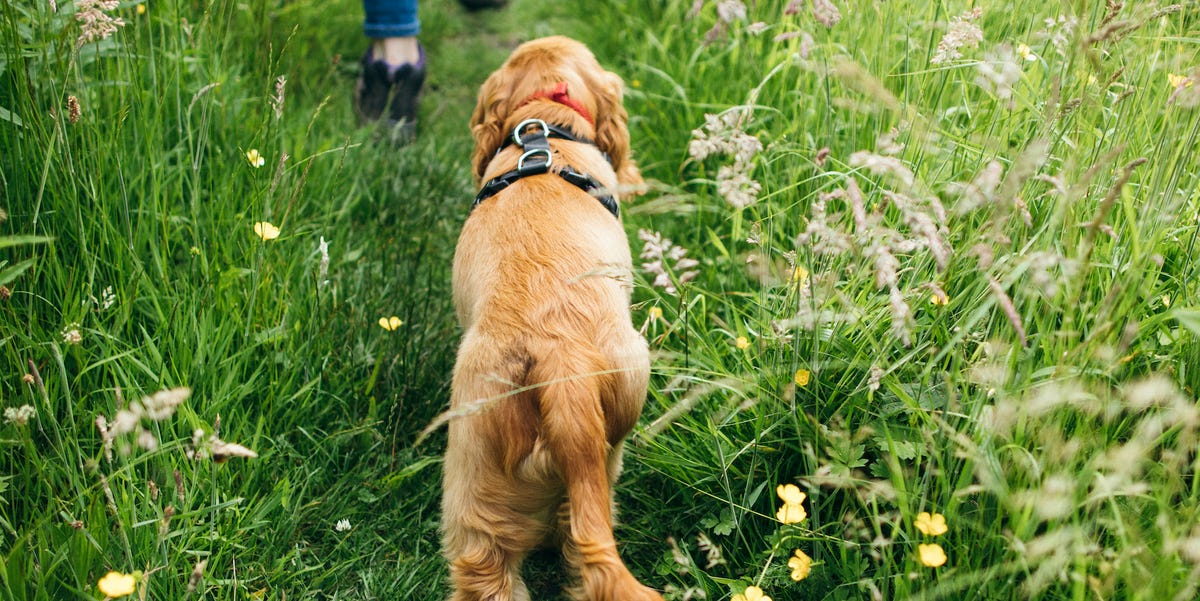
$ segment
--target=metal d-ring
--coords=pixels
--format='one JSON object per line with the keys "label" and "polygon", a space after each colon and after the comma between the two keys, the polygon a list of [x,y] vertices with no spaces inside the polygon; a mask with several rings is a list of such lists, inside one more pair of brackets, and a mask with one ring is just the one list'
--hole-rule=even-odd
{"label": "metal d-ring", "polygon": [[522,138],[525,129],[532,125],[536,125],[540,126],[542,132],[548,132],[549,129],[546,123],[542,119],[531,118],[521,122],[513,129],[513,140],[519,147],[525,147]]}
{"label": "metal d-ring", "polygon": [[522,172],[525,170],[525,165],[526,159],[532,156],[541,154],[545,156],[545,161],[539,168],[548,171],[552,163],[552,155],[549,148],[535,148],[526,151],[521,156],[518,161],[517,171]]}

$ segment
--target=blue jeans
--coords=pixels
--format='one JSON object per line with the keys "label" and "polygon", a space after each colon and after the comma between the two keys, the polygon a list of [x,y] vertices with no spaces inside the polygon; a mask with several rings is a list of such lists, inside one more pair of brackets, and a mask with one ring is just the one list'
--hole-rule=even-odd
{"label": "blue jeans", "polygon": [[420,24],[417,13],[417,0],[363,0],[363,6],[365,14],[364,27],[364,34],[370,38],[407,37],[416,36],[420,30]]}

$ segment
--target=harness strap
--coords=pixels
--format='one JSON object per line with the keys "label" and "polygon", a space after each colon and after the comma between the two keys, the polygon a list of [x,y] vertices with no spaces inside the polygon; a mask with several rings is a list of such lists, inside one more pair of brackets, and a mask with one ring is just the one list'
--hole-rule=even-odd
{"label": "harness strap", "polygon": [[[551,172],[553,156],[547,136],[557,137],[574,141],[591,143],[591,140],[579,139],[565,129],[549,125],[538,119],[530,119],[517,124],[509,143],[520,145],[525,151],[518,161],[517,168],[493,178],[483,185],[472,204],[472,210],[481,203],[523,178]],[[615,217],[620,218],[619,205],[614,197],[593,177],[578,171],[569,166],[563,166],[554,173],[566,181],[593,196]],[[534,126],[541,127],[538,131],[529,132],[525,131]]]}
{"label": "harness strap", "polygon": [[[569,128],[552,124],[547,124],[547,129],[543,130],[546,138],[560,139],[587,144],[599,147],[592,139],[577,134]],[[496,150],[495,155],[497,155],[503,150],[517,143],[516,136],[508,136],[500,146]],[[602,151],[605,160],[611,165],[613,160],[607,153]]]}

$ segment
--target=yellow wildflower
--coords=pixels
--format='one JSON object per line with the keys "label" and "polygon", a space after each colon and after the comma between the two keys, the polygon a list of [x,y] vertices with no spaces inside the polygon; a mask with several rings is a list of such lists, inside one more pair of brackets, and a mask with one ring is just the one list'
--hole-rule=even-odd
{"label": "yellow wildflower", "polygon": [[739,594],[734,594],[731,601],[772,601],[771,597],[764,594],[761,588],[752,585],[747,587],[743,593]]}
{"label": "yellow wildflower", "polygon": [[125,574],[114,571],[110,571],[98,581],[97,586],[100,591],[109,598],[116,598],[126,596],[132,594],[136,588],[137,580],[136,576],[131,574]]}
{"label": "yellow wildflower", "polygon": [[262,221],[264,222],[256,222],[253,226],[254,232],[265,241],[274,240],[280,235],[280,229],[269,222]]}
{"label": "yellow wildflower", "polygon": [[743,350],[747,349],[751,345],[747,338],[743,336],[739,336],[736,340],[736,344],[737,348]]}
{"label": "yellow wildflower", "polygon": [[939,290],[935,290],[931,296],[930,302],[935,305],[940,306],[944,306],[948,304],[949,300],[948,296],[944,292]]}
{"label": "yellow wildflower", "polygon": [[396,316],[389,317],[382,317],[378,322],[380,327],[388,331],[393,331],[400,327],[403,323],[401,319]]}
{"label": "yellow wildflower", "polygon": [[788,562],[788,566],[792,568],[791,577],[794,581],[799,581],[807,578],[811,571],[812,562],[812,558],[798,548],[794,553],[793,557],[789,558]]}
{"label": "yellow wildflower", "polygon": [[1186,75],[1174,74],[1167,74],[1169,86],[1173,89],[1181,87],[1191,87],[1194,83],[1192,79]]}
{"label": "yellow wildflower", "polygon": [[661,320],[663,317],[663,312],[661,308],[657,306],[649,307],[648,314],[649,318],[653,320]]}
{"label": "yellow wildflower", "polygon": [[1017,50],[1018,55],[1024,60],[1032,62],[1037,60],[1037,56],[1033,53],[1031,48],[1026,44],[1023,43],[1018,45]]}
{"label": "yellow wildflower", "polygon": [[920,512],[915,521],[915,526],[921,533],[931,536],[939,536],[945,534],[948,530],[947,522],[944,515],[939,513]]}
{"label": "yellow wildflower", "polygon": [[796,282],[801,282],[808,279],[809,275],[809,271],[805,267],[797,265],[794,269],[792,274],[791,281]]}
{"label": "yellow wildflower", "polygon": [[253,148],[245,152],[245,156],[247,160],[252,167],[259,168],[265,164],[265,158],[260,154],[258,150]]}
{"label": "yellow wildflower", "polygon": [[144,15],[147,11],[147,9],[144,3],[143,3],[136,5],[136,14],[140,15]]}
{"label": "yellow wildflower", "polygon": [[777,512],[777,519],[782,523],[786,524],[799,523],[806,519],[807,513],[803,505],[806,498],[806,494],[800,491],[796,485],[791,484],[777,486],[777,494],[784,502]]}
{"label": "yellow wildflower", "polygon": [[801,368],[796,371],[794,377],[794,381],[797,386],[804,387],[809,383],[811,375],[809,371],[805,369]]}
{"label": "yellow wildflower", "polygon": [[1171,297],[1168,295],[1163,295],[1161,299],[1163,306],[1169,308],[1171,305]]}
{"label": "yellow wildflower", "polygon": [[933,568],[939,567],[945,564],[947,560],[947,556],[941,546],[935,543],[930,544],[918,544],[918,550],[919,560],[925,566]]}

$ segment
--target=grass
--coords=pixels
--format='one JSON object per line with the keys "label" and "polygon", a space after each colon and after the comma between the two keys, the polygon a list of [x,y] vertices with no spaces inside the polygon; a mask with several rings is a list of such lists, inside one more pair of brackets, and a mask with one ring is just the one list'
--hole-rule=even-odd
{"label": "grass", "polygon": [[[1192,599],[1200,582],[1198,447],[1200,371],[1200,184],[1198,84],[1174,86],[1167,75],[1200,76],[1200,6],[1132,2],[1111,16],[1103,3],[979,3],[983,41],[948,62],[932,62],[953,19],[973,7],[967,2],[836,3],[843,18],[830,28],[779,3],[759,3],[721,28],[715,3],[605,1],[580,15],[563,6],[517,0],[504,11],[468,15],[453,3],[423,3],[423,37],[432,65],[417,143],[392,149],[355,124],[348,99],[362,42],[357,2],[236,3],[124,3],[114,12],[128,23],[109,39],[77,47],[73,4],[4,4],[0,29],[0,257],[0,406],[12,410],[0,430],[0,599],[100,599],[96,583],[108,571],[139,572],[146,599],[438,598],[447,594],[437,540],[440,434],[414,447],[417,434],[444,406],[457,335],[449,300],[449,259],[470,198],[468,117],[478,85],[518,41],[555,32],[580,37],[626,82],[634,148],[653,191],[624,210],[632,246],[642,251],[641,229],[670,238],[699,264],[664,266],[677,291],[656,286],[654,269],[639,268],[634,317],[656,353],[646,413],[631,441],[620,485],[622,553],[638,575],[673,599],[724,599],[755,584],[776,599]],[[96,423],[158,390],[190,388],[174,416],[136,423],[158,447],[139,448],[136,431],[114,437],[110,458]],[[549,552],[527,570],[538,598],[557,598],[560,566]],[[804,521],[781,525],[776,487],[787,483],[806,493]],[[213,436],[256,450],[258,457],[212,461]],[[949,532],[935,537],[916,529],[920,511],[945,515]],[[793,582],[787,562],[797,548],[815,560],[808,578]],[[917,545],[937,543],[948,557],[940,568],[923,566]],[[737,172],[761,185],[751,201],[732,184]],[[280,228],[280,238],[264,242],[251,227],[264,220]],[[742,161],[718,151],[739,141],[750,149]],[[693,139],[710,139],[716,152],[697,154]],[[404,323],[392,332],[375,323],[392,315]],[[730,117],[700,135],[710,114]],[[253,148],[266,159],[257,169],[244,156]],[[287,77],[280,112],[275,83]],[[24,425],[17,408],[37,411]]]}

